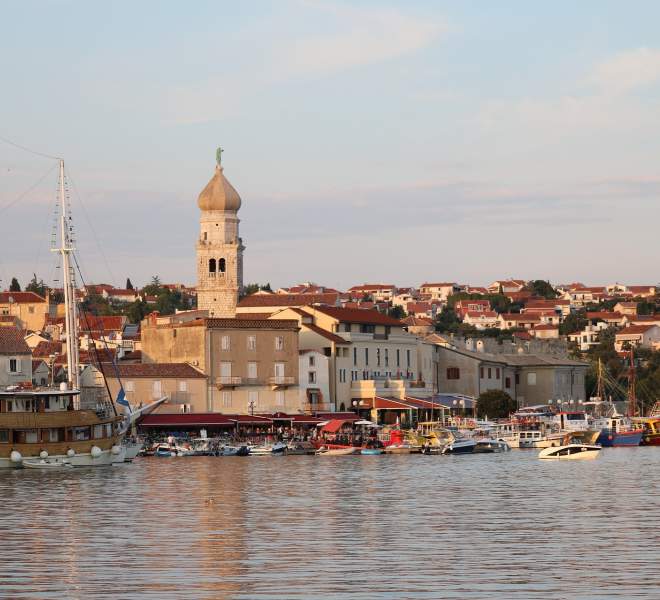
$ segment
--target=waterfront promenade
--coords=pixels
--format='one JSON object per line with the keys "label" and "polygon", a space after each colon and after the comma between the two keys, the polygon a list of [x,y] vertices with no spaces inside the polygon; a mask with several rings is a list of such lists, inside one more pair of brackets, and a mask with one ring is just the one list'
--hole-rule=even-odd
{"label": "waterfront promenade", "polygon": [[0,472],[0,495],[3,499],[3,560],[0,570],[0,597],[21,600],[65,598],[207,599],[334,598],[370,599],[556,599],[654,598],[660,585],[656,516],[660,513],[660,486],[656,448],[606,450],[596,461],[539,462],[536,450],[458,457],[393,456],[316,458],[306,456],[227,458],[138,458],[132,465],[49,473],[24,470]]}

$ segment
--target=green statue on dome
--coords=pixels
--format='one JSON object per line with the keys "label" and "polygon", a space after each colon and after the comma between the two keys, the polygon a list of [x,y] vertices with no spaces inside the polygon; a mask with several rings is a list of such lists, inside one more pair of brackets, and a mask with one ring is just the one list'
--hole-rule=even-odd
{"label": "green statue on dome", "polygon": [[217,165],[220,166],[221,166],[221,156],[224,151],[221,147],[218,147],[216,153],[216,157]]}

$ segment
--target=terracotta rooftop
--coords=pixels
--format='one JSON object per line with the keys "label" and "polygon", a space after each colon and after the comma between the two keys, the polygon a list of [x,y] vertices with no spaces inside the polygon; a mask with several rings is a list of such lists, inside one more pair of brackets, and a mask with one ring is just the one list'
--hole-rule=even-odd
{"label": "terracotta rooftop", "polygon": [[454,282],[439,282],[433,283],[425,282],[420,285],[420,289],[422,287],[445,287],[454,286],[457,284]]}
{"label": "terracotta rooftop", "polygon": [[387,315],[374,310],[370,310],[347,308],[332,307],[326,306],[314,306],[313,309],[329,316],[343,322],[363,324],[367,324],[382,325],[400,327],[404,325],[402,322]]}
{"label": "terracotta rooftop", "polygon": [[52,354],[62,354],[65,352],[63,343],[56,341],[40,341],[37,345],[32,351],[33,357],[48,357]]}
{"label": "terracotta rooftop", "polygon": [[297,320],[289,319],[268,319],[228,318],[210,318],[205,320],[206,326],[212,329],[267,329],[290,330],[297,330],[299,325]]}
{"label": "terracotta rooftop", "polygon": [[25,341],[22,331],[12,327],[0,327],[0,354],[6,355],[17,354],[30,354],[31,350]]}
{"label": "terracotta rooftop", "polygon": [[354,291],[383,290],[388,290],[395,289],[395,286],[391,284],[363,284],[361,285],[352,286],[352,287],[348,289],[349,292]]}
{"label": "terracotta rooftop", "polygon": [[594,312],[587,312],[586,315],[587,319],[619,320],[623,318],[622,314],[618,312],[600,311],[596,311]]}
{"label": "terracotta rooftop", "polygon": [[409,316],[401,321],[408,326],[433,326],[434,324],[432,320],[424,317]]}
{"label": "terracotta rooftop", "polygon": [[336,293],[324,293],[322,294],[253,294],[245,297],[238,303],[238,307],[273,307],[302,306],[312,304],[336,304],[339,295]]}
{"label": "terracotta rooftop", "polygon": [[538,314],[529,315],[520,313],[502,313],[501,316],[505,321],[539,321],[540,319]]}
{"label": "terracotta rooftop", "polygon": [[303,327],[308,329],[337,344],[348,345],[352,342],[347,341],[339,336],[313,324],[303,323]]}
{"label": "terracotta rooftop", "polygon": [[6,304],[11,302],[16,303],[46,303],[46,299],[33,292],[0,292],[0,304]]}
{"label": "terracotta rooftop", "polygon": [[632,325],[616,333],[616,337],[630,335],[637,335],[642,334],[648,331],[652,328],[657,326],[654,324],[649,324],[647,325]]}

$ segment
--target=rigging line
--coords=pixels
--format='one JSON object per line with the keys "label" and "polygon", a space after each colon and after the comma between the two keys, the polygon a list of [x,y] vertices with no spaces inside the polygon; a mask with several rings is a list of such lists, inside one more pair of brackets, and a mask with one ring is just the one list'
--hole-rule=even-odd
{"label": "rigging line", "polygon": [[0,208],[0,214],[12,207],[39,186],[57,166],[57,164],[55,164],[34,184],[28,189],[21,194],[15,199],[11,201],[5,206]]}
{"label": "rigging line", "polygon": [[68,178],[71,184],[71,187],[82,209],[83,214],[87,223],[89,226],[99,251],[104,262],[107,270],[111,277],[112,283],[116,286],[118,282],[110,266],[109,262],[101,244],[97,233],[90,218],[84,203],[83,203],[81,194],[79,193],[70,171],[69,170]]}
{"label": "rigging line", "polygon": [[37,156],[55,160],[61,160],[61,157],[55,156],[48,154],[36,151],[16,143],[0,135],[0,141],[4,142],[7,144],[19,149]]}
{"label": "rigging line", "polygon": [[[55,205],[57,204],[57,193],[51,196],[48,204],[48,210],[45,214],[45,221],[43,227],[39,231],[45,230],[47,226],[51,223],[53,215]],[[38,269],[40,265],[41,254],[42,250],[42,244],[36,244],[37,247],[35,259],[33,267],[34,267],[33,273],[36,275]]]}

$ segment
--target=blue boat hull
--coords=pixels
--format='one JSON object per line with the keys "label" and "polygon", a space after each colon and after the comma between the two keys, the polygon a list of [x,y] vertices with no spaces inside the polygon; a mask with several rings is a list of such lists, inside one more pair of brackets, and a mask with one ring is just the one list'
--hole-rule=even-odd
{"label": "blue boat hull", "polygon": [[639,446],[642,439],[643,431],[619,432],[613,432],[608,429],[603,429],[598,438],[596,443],[604,447],[619,447],[626,446],[630,447]]}

